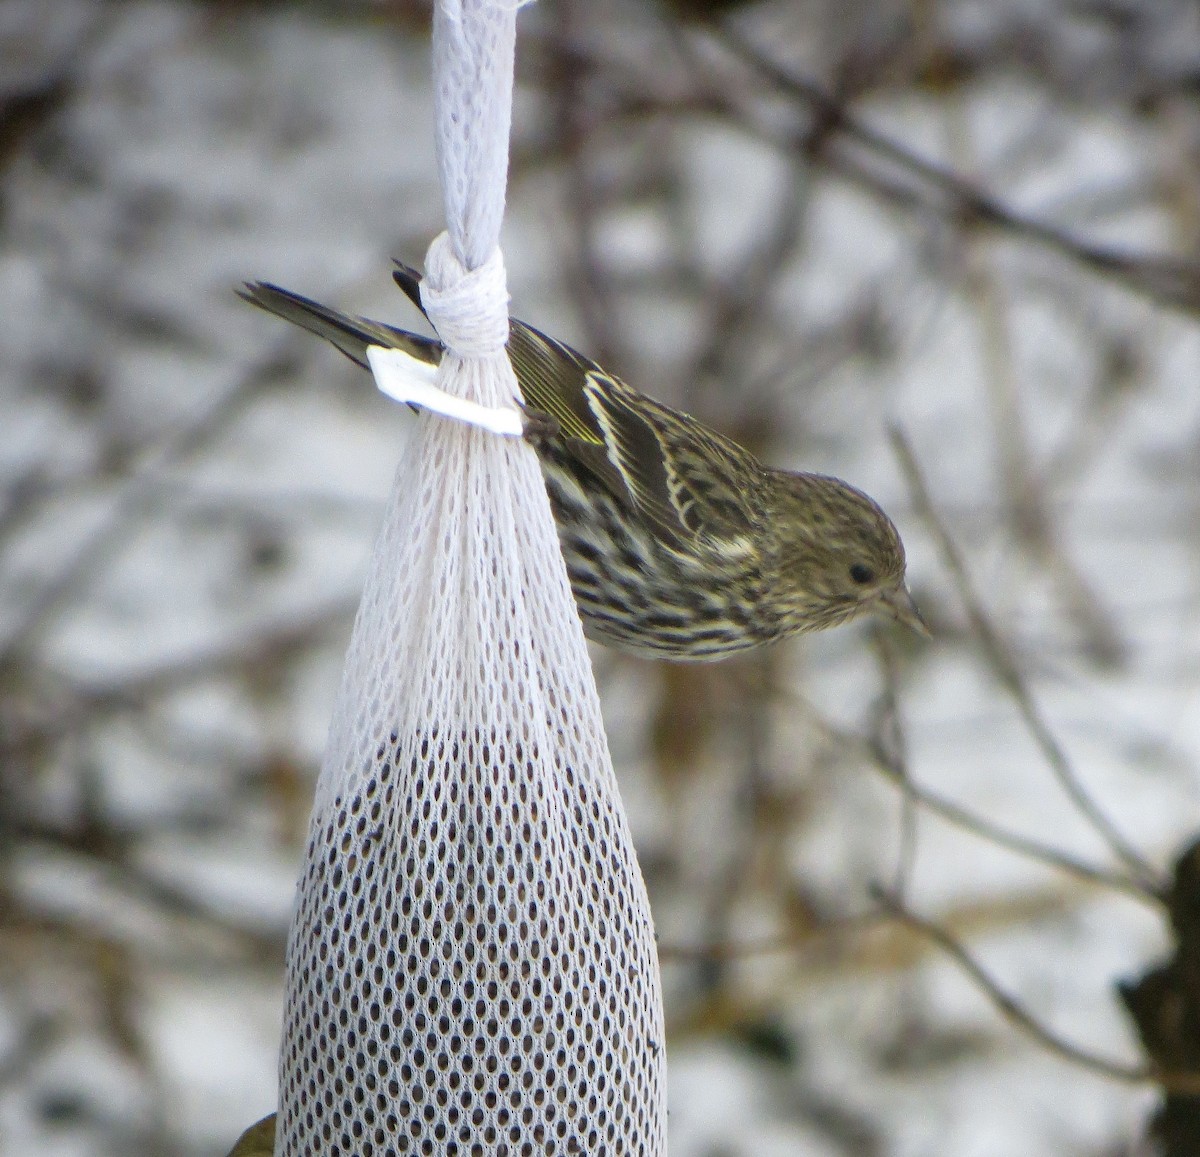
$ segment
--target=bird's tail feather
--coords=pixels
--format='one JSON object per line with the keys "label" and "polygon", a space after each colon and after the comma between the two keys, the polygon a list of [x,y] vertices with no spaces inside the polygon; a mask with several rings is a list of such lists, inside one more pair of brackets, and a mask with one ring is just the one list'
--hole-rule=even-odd
{"label": "bird's tail feather", "polygon": [[[336,311],[307,298],[266,282],[249,282],[237,292],[244,300],[297,325],[328,341],[349,358],[364,368],[369,368],[366,352],[371,345],[399,349],[428,364],[438,365],[444,349],[438,341],[387,325]],[[419,276],[404,266],[405,281],[397,271],[396,280],[419,307]]]}
{"label": "bird's tail feather", "polygon": [[396,260],[392,278],[413,304],[424,314],[424,307],[421,300],[420,291],[421,273],[416,269]]}

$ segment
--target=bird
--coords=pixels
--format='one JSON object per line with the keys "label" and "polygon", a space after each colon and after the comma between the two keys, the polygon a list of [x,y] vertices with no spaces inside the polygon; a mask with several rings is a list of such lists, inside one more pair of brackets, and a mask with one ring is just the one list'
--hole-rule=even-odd
{"label": "bird", "polygon": [[[745,448],[697,420],[640,392],[566,344],[511,318],[507,351],[520,389],[523,436],[539,460],[575,602],[587,637],[629,654],[675,661],[715,661],[806,632],[830,628],[875,610],[923,634],[929,634],[905,582],[905,551],[897,528],[878,504],[860,490],[833,476],[767,467]],[[358,365],[368,369],[368,347],[396,348],[432,370],[446,351],[439,340],[335,310],[266,281],[251,281],[236,290],[245,300],[327,340]],[[419,272],[397,261],[395,283],[422,313]]]}
{"label": "bird", "polygon": [[271,1113],[246,1129],[241,1135],[227,1157],[272,1157],[274,1151],[276,1127],[276,1113]]}

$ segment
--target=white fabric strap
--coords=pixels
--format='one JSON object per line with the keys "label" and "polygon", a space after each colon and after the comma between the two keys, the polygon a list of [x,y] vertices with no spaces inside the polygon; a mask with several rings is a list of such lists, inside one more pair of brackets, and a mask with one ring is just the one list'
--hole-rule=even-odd
{"label": "white fabric strap", "polygon": [[500,435],[520,437],[524,431],[520,412],[512,406],[486,407],[470,400],[449,394],[436,386],[437,369],[401,350],[372,346],[367,348],[367,357],[377,385],[381,392],[398,402],[415,405],[423,409]]}

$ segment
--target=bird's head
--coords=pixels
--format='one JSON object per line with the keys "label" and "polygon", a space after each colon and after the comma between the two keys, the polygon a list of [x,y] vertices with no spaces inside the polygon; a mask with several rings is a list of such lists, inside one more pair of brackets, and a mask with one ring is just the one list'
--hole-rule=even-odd
{"label": "bird's head", "polygon": [[905,551],[894,523],[870,497],[836,478],[806,473],[775,472],[776,482],[771,514],[778,539],[780,588],[784,592],[792,630],[803,631],[836,625],[875,609],[925,635],[929,634],[905,583]]}

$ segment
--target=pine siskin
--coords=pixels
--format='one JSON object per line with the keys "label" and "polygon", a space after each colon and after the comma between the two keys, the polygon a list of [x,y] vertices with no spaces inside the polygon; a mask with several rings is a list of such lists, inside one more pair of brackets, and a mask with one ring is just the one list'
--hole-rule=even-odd
{"label": "pine siskin", "polygon": [[[905,583],[905,553],[895,526],[873,499],[834,477],[767,468],[746,450],[695,420],[632,389],[577,352],[513,318],[507,350],[524,398],[524,434],[539,458],[577,606],[589,637],[629,652],[677,660],[713,660],[805,631],[828,628],[875,608],[922,633],[927,633]],[[437,340],[341,313],[267,283],[254,282],[238,292],[247,300],[326,339],[364,368],[368,345],[399,349],[425,364],[438,365],[444,348]],[[393,278],[419,309],[419,273],[400,264]]]}
{"label": "pine siskin", "polygon": [[276,1113],[271,1113],[244,1131],[227,1157],[272,1157],[275,1145]]}

